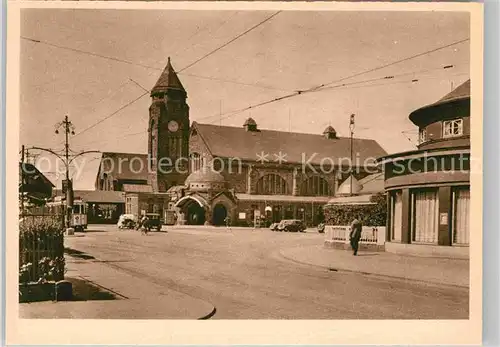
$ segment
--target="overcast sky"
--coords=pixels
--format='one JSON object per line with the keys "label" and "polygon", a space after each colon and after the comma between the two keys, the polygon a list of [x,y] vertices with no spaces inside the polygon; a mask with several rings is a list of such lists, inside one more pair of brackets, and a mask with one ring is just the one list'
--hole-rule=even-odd
{"label": "overcast sky", "polygon": [[[437,100],[469,78],[469,41],[376,71],[343,81],[349,83],[396,75],[394,79],[367,82],[302,95],[240,113],[230,117],[218,115],[288,94],[340,79],[469,37],[469,17],[468,13],[434,12],[284,12],[179,74],[188,95],[191,121],[228,125],[240,127],[249,116],[255,119],[260,128],[320,134],[330,123],[341,136],[348,136],[349,114],[356,113],[355,137],[374,138],[390,153],[413,149],[416,142],[416,128],[408,119],[409,113],[419,107]],[[274,12],[225,11],[120,10],[31,10],[22,11],[21,36],[132,62],[128,64],[21,39],[21,144],[62,149],[63,135],[54,135],[54,125],[68,114],[77,133],[93,125],[143,94],[144,90],[130,79],[147,89],[152,88],[170,56],[174,68],[178,71],[270,16]],[[147,95],[111,117],[72,139],[71,148],[75,151],[95,149],[105,151],[147,153],[147,124],[150,99]],[[92,189],[99,161],[89,154],[84,172],[75,183],[75,189]],[[446,65],[455,65],[448,69],[441,69]]]}

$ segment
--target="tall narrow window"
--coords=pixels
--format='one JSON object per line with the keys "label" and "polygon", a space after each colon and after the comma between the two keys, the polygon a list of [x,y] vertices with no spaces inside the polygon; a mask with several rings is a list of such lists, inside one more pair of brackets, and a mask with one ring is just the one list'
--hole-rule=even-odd
{"label": "tall narrow window", "polygon": [[281,195],[288,194],[288,189],[286,181],[280,176],[276,174],[267,174],[259,179],[257,183],[257,194]]}
{"label": "tall narrow window", "polygon": [[191,156],[191,172],[197,171],[197,170],[201,169],[201,157],[199,153],[192,153]]}
{"label": "tall narrow window", "polygon": [[330,196],[330,191],[328,182],[323,178],[318,176],[314,176],[309,178],[302,182],[301,189],[301,195],[308,196]]}
{"label": "tall narrow window", "polygon": [[419,143],[422,143],[427,141],[427,132],[425,128],[421,128],[419,131]]}

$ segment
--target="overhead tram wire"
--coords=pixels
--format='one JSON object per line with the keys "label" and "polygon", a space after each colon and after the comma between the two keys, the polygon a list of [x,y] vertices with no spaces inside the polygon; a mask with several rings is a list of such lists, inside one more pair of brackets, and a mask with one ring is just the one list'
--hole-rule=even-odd
{"label": "overhead tram wire", "polygon": [[[354,89],[374,87],[379,87],[400,84],[411,83],[415,83],[415,80],[411,79],[412,80],[400,81],[395,81],[388,83],[383,83],[367,85],[362,85],[356,86],[357,82],[351,85],[347,84],[338,85],[335,89],[343,89],[341,90],[350,89]],[[212,125],[215,121],[224,120],[230,118],[235,115],[240,114],[249,109],[250,108],[244,108],[246,109],[241,109],[227,112],[225,117],[220,118],[217,120],[211,122]],[[416,81],[419,82],[425,80],[436,79],[438,78],[421,78]],[[468,73],[459,73],[452,76],[459,76],[468,75]],[[334,90],[333,86],[328,90]],[[217,115],[213,115],[212,118]],[[254,108],[258,106],[254,106]]]}
{"label": "overhead tram wire", "polygon": [[349,79],[362,75],[383,69],[397,64],[413,59],[429,54],[451,47],[468,41],[471,39],[466,37],[465,39],[459,40],[446,45],[442,46],[432,49],[410,56],[400,59],[396,61],[385,64],[371,69],[365,70],[355,74],[347,76],[343,78],[335,80],[319,86],[314,88],[316,89],[320,88]]}
{"label": "overhead tram wire", "polygon": [[[341,87],[342,86],[346,86],[365,83],[378,81],[383,80],[390,80],[395,79],[399,77],[410,76],[414,76],[417,74],[424,74],[430,72],[441,70],[444,70],[456,67],[453,63],[435,68],[426,69],[417,71],[398,74],[392,75],[388,75],[371,79],[353,82],[341,84],[339,85],[327,86],[310,92],[319,92]],[[419,80],[414,78],[413,80],[417,81]]]}
{"label": "overhead tram wire", "polygon": [[[424,52],[408,57],[377,67],[339,79],[338,81],[344,80],[382,69],[396,64],[428,54],[468,41],[470,39],[468,38]],[[109,57],[94,53],[53,44],[44,41],[28,38],[22,36],[23,39],[37,43],[41,43],[63,49],[66,49],[80,53],[112,60],[115,61],[157,70],[161,70],[161,69],[142,64],[138,64],[122,59],[111,57]],[[227,114],[231,113],[231,115],[251,109],[279,101],[313,91],[318,90],[328,85],[335,83],[336,81],[299,91],[263,102],[236,111],[225,113]],[[282,11],[277,11],[276,13],[231,40],[222,46],[219,47],[183,69],[184,70],[226,46],[237,39],[269,20]],[[104,121],[131,104],[146,95],[148,93],[144,93],[140,97],[121,108],[114,113],[88,128],[85,129],[76,135],[78,135],[90,129]]]}
{"label": "overhead tram wire", "polygon": [[[104,55],[92,52],[65,46],[55,44],[45,41],[22,36],[21,35],[21,39],[23,39],[32,42],[58,48],[59,49],[68,50],[77,53],[91,56],[126,64],[152,70],[158,71],[162,72],[164,68],[157,67],[139,63],[136,63],[128,60]],[[210,80],[239,85],[257,88],[266,89],[271,89],[281,91],[288,91],[288,90],[267,86],[260,85],[225,79],[209,76],[202,76],[195,74],[190,74],[183,72],[176,72],[179,74],[186,76],[202,79]]]}
{"label": "overhead tram wire", "polygon": [[376,71],[413,59],[445,49],[465,42],[470,40],[470,38],[466,38],[458,41],[423,52],[407,57],[385,64],[344,77],[321,85],[304,90],[300,90],[288,95],[270,100],[255,106],[251,106],[250,108],[256,107],[271,103],[295,96],[302,95],[302,94],[315,91],[332,84],[356,77]]}
{"label": "overhead tram wire", "polygon": [[[342,78],[336,81],[339,82],[348,79],[361,76],[361,75],[369,73],[412,59],[422,56],[426,54],[430,54],[442,49],[448,48],[455,45],[471,40],[467,38],[430,50],[408,57],[377,67]],[[225,114],[236,112],[243,112],[247,110],[255,108],[286,99],[304,94],[323,90],[324,88],[336,82],[329,82],[324,84],[304,90],[299,90],[290,94],[289,94],[250,106],[236,111],[228,112]],[[341,84],[343,85],[334,86],[333,88],[337,88],[348,84]],[[206,118],[213,117],[210,116]],[[333,87],[329,87],[330,89]]]}
{"label": "overhead tram wire", "polygon": [[228,80],[214,77],[204,76],[195,75],[183,72],[184,73],[179,73],[184,76],[193,77],[201,79],[212,80],[227,83],[235,84],[245,86],[278,91],[287,92],[291,92],[291,90],[287,89],[279,88],[265,85],[248,83],[231,80]]}
{"label": "overhead tram wire", "polygon": [[[324,88],[307,91],[307,93],[317,92],[324,91],[341,88],[346,88],[353,85],[386,80],[391,80],[399,77],[411,75],[415,75],[417,73],[424,73],[444,69],[448,69],[456,65],[445,65],[441,67],[423,70],[416,72],[412,72],[393,75],[389,75],[365,80],[339,84],[334,86],[324,87]],[[240,109],[232,110],[222,114],[216,114],[198,119],[203,120],[215,117],[219,117],[219,120],[223,120],[232,117],[232,116],[243,112],[252,109],[289,98],[304,94],[304,93],[295,92],[290,94],[262,102],[249,106]],[[394,83],[389,83],[379,84],[375,86],[395,84],[402,82],[398,82]],[[404,81],[402,83],[415,82],[414,78],[409,81]],[[363,87],[370,87],[368,86],[360,86]],[[226,116],[222,118],[219,116]]]}
{"label": "overhead tram wire", "polygon": [[192,67],[193,66],[203,60],[220,50],[227,46],[258,27],[267,22],[276,16],[281,12],[281,10],[274,13],[273,14],[257,24],[248,29],[242,33],[241,33],[232,39],[220,46],[206,54],[178,71],[178,73],[182,73],[185,70]]}
{"label": "overhead tram wire", "polygon": [[88,127],[77,133],[73,136],[73,140],[76,136],[78,136],[93,128],[98,125],[114,116],[127,107],[131,105],[139,100],[144,97],[144,96],[149,94],[149,90],[148,92],[145,92],[138,97],[119,108],[112,113],[93,124]]}
{"label": "overhead tram wire", "polygon": [[[413,78],[412,80],[399,81],[395,81],[390,83],[383,83],[371,85],[361,86],[355,86],[351,87],[344,84],[346,89],[353,89],[371,87],[385,86],[398,84],[411,83],[413,82]],[[121,139],[139,135],[148,133],[147,129],[139,132],[128,134],[119,137],[116,139]],[[228,115],[231,116],[237,113],[241,113],[238,109],[234,111],[230,111],[224,115],[226,115],[225,119],[229,118]],[[414,132],[419,132],[415,130],[408,130],[406,131],[402,131],[403,134]],[[435,77],[431,78],[427,77],[428,78],[419,78],[418,80],[420,81],[432,79],[436,79]],[[203,119],[214,117],[212,116],[198,119],[195,121],[205,120]],[[102,140],[98,140],[96,141],[92,141],[87,144],[97,143]],[[405,73],[397,76],[413,74],[411,73]],[[461,75],[465,75],[467,73],[462,73],[453,76]],[[219,119],[215,120],[219,122]],[[437,69],[431,69],[436,70]],[[216,115],[219,116],[219,114]],[[366,80],[369,81],[371,80]]]}
{"label": "overhead tram wire", "polygon": [[[239,13],[238,10],[231,15],[227,18],[220,22],[216,29],[209,29],[208,32],[209,35],[219,30],[229,22],[233,17]],[[206,25],[200,28],[188,38],[185,42],[190,42],[193,38],[197,36],[206,29],[208,28],[208,25]],[[171,56],[177,56],[181,53],[182,53],[191,47],[193,45],[186,45],[183,49],[179,50],[176,50],[175,53],[171,54]]]}

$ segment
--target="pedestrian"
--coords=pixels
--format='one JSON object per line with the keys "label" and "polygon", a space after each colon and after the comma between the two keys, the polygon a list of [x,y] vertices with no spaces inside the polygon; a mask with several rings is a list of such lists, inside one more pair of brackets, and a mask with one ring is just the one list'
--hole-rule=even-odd
{"label": "pedestrian", "polygon": [[231,231],[231,226],[230,228],[231,222],[229,216],[226,216],[226,218],[224,220],[226,224],[227,229],[230,231]]}
{"label": "pedestrian", "polygon": [[359,246],[359,242],[361,238],[362,226],[362,224],[360,220],[360,216],[356,217],[351,224],[351,229],[349,237],[350,237],[350,243],[353,251],[353,255],[356,256],[358,251]]}

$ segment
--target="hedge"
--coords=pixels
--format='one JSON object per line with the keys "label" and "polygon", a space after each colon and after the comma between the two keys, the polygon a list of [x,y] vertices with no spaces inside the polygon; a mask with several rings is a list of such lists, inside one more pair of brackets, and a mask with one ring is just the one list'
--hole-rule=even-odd
{"label": "hedge", "polygon": [[384,194],[377,194],[372,197],[371,202],[375,204],[355,205],[347,205],[349,204],[341,205],[329,204],[324,207],[325,221],[326,225],[350,225],[355,218],[359,218],[363,225],[368,226],[386,226],[387,212],[386,198]]}
{"label": "hedge", "polygon": [[32,282],[37,282],[58,281],[63,279],[65,270],[64,249],[64,233],[63,220],[58,216],[24,216],[20,221],[19,246],[19,263],[20,267],[19,276],[19,283],[24,284]]}

